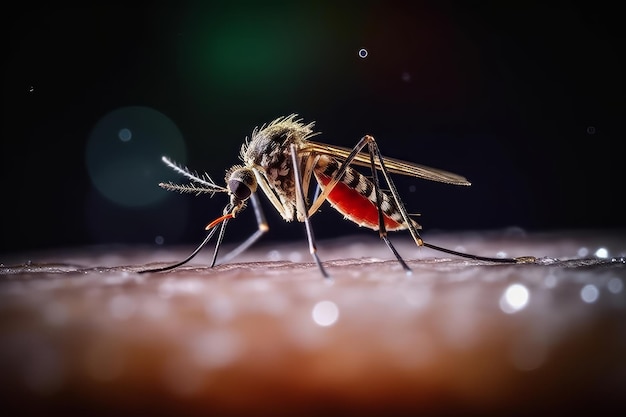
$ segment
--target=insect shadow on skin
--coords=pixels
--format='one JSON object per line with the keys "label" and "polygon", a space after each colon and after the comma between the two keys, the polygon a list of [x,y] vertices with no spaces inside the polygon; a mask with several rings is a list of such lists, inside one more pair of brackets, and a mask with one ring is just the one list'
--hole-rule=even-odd
{"label": "insect shadow on skin", "polygon": [[[198,247],[185,259],[172,265],[144,270],[139,272],[158,272],[170,270],[189,262],[211,239],[219,231],[211,264],[216,266],[218,253],[228,223],[238,215],[251,200],[258,227],[256,231],[221,259],[219,263],[228,262],[247,249],[269,230],[257,193],[259,188],[286,222],[296,220],[305,223],[309,250],[323,277],[330,277],[319,258],[310,219],[325,201],[354,223],[376,231],[408,274],[411,270],[388,238],[388,231],[408,230],[416,245],[471,259],[502,263],[530,263],[536,261],[534,257],[494,258],[463,253],[424,242],[418,231],[421,227],[406,210],[390,174],[399,174],[456,185],[469,186],[470,182],[462,176],[442,170],[383,156],[375,139],[367,134],[352,149],[321,143],[310,139],[318,133],[313,131],[314,123],[305,124],[294,114],[278,118],[266,125],[254,128],[251,137],[245,141],[240,150],[241,165],[235,165],[226,171],[225,187],[217,184],[207,174],[199,175],[165,157],[162,162],[191,181],[187,184],[159,183],[166,190],[199,195],[225,193],[231,198],[222,215],[206,226],[207,235]],[[317,185],[317,191],[310,202],[307,198],[313,178]],[[352,166],[364,166],[371,170],[371,178],[362,174]],[[380,186],[379,171],[387,185],[387,190],[383,191]]]}

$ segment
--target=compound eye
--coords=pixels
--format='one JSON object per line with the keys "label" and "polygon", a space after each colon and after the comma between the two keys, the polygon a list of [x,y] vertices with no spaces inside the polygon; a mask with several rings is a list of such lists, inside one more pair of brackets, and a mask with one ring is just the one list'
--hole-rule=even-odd
{"label": "compound eye", "polygon": [[239,166],[235,166],[226,172],[225,181],[232,196],[239,201],[243,201],[249,198],[251,194],[257,190],[257,183],[254,172],[248,168]]}
{"label": "compound eye", "polygon": [[232,179],[228,181],[228,187],[232,194],[239,200],[245,200],[249,198],[252,192],[248,185],[242,181],[238,179]]}

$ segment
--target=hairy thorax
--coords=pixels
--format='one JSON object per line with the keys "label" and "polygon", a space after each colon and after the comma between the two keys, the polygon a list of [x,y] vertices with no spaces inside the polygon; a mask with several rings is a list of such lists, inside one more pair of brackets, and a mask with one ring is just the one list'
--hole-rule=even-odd
{"label": "hairy thorax", "polygon": [[284,212],[283,217],[287,220],[294,220],[296,212],[295,204],[296,200],[296,189],[291,152],[291,144],[295,145],[297,150],[312,133],[311,125],[303,125],[294,121],[287,120],[277,124],[272,124],[254,131],[250,140],[242,147],[241,158],[247,166],[254,166],[265,178],[267,182],[282,204]]}

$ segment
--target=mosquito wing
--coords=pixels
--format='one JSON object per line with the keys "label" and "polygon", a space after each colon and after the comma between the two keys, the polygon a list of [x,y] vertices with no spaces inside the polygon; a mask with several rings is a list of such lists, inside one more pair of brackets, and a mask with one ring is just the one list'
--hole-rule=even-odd
{"label": "mosquito wing", "polygon": [[[429,167],[393,158],[385,157],[383,159],[385,166],[389,172],[403,175],[412,176],[428,180],[446,183],[456,185],[472,185],[465,177],[443,170]],[[301,150],[305,152],[313,152],[328,155],[338,159],[345,159],[351,153],[353,149],[311,141],[309,139]],[[366,166],[370,166],[370,154],[365,152],[359,152],[353,160],[354,165]],[[380,169],[380,162],[375,159],[375,166]]]}

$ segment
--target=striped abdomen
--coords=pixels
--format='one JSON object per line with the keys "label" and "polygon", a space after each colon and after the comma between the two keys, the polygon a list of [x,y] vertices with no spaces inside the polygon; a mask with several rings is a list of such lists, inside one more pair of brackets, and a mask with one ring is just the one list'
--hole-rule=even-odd
{"label": "striped abdomen", "polygon": [[[373,182],[353,168],[348,167],[344,175],[329,194],[327,198],[331,205],[348,219],[360,225],[375,230],[379,230],[378,212],[376,205],[376,195]],[[382,200],[381,205],[386,230],[399,230],[408,228],[403,219],[397,206],[391,197],[385,193],[381,193]],[[339,163],[331,157],[323,156],[319,159],[314,171],[317,180],[322,188],[327,185],[339,170]],[[421,227],[415,223],[416,227]]]}

